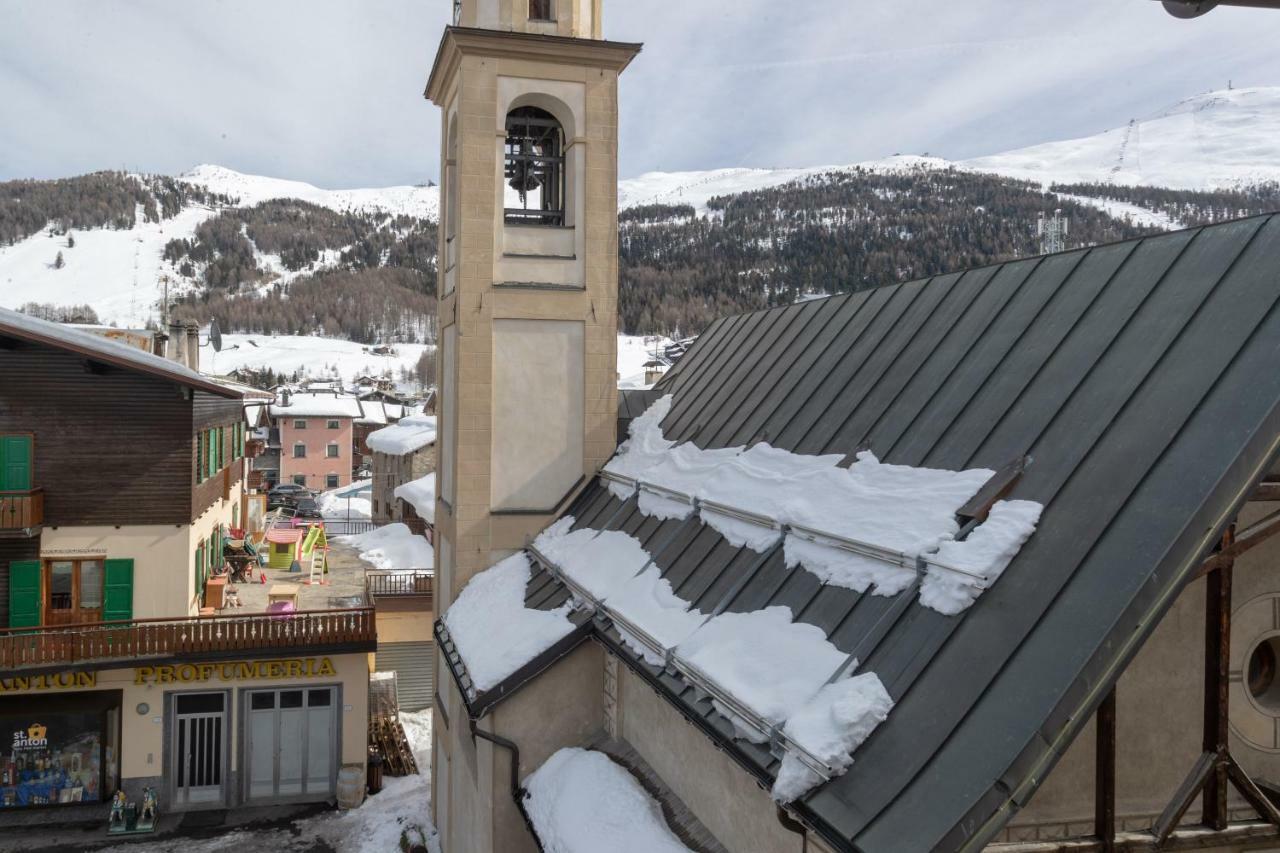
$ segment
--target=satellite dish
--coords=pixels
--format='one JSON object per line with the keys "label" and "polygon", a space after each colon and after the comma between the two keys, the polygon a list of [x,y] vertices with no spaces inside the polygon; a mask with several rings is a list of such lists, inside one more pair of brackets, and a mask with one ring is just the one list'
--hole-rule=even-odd
{"label": "satellite dish", "polygon": [[1217,4],[1219,0],[1163,0],[1163,6],[1168,13],[1177,18],[1188,19],[1200,16],[1213,9]]}
{"label": "satellite dish", "polygon": [[209,337],[209,341],[215,352],[220,352],[223,346],[222,335],[216,319],[210,322]]}

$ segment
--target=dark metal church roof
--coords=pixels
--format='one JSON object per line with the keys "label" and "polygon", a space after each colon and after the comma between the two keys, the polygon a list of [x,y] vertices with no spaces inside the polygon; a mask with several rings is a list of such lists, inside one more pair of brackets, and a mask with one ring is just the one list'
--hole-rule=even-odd
{"label": "dark metal church roof", "polygon": [[[579,526],[623,528],[643,543],[679,595],[700,609],[752,610],[783,603],[878,675],[897,703],[889,717],[855,753],[852,768],[795,804],[796,813],[841,849],[875,852],[980,849],[1031,796],[1275,459],[1280,429],[1280,215],[1269,215],[993,266],[726,318],[711,326],[659,386],[675,400],[662,428],[667,437],[711,449],[760,441],[800,453],[853,453],[867,446],[886,462],[954,469],[999,468],[1026,455],[1032,460],[1008,496],[1044,503],[1040,526],[999,580],[968,611],[950,618],[917,604],[823,585],[809,571],[786,569],[780,554],[735,549],[701,523],[651,520],[595,482],[569,509]],[[766,749],[733,739],[732,727],[684,682],[643,663],[602,624],[596,635],[761,781],[770,782],[777,763]],[[556,607],[569,593],[543,571],[528,584],[528,606]]]}

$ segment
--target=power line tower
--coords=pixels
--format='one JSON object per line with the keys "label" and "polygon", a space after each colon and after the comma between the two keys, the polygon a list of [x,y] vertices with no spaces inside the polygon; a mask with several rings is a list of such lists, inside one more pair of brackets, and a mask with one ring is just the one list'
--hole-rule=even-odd
{"label": "power line tower", "polygon": [[1066,250],[1066,237],[1069,231],[1069,220],[1062,216],[1062,209],[1055,209],[1052,218],[1047,218],[1043,212],[1040,213],[1035,231],[1040,238],[1040,253],[1045,254],[1051,254]]}

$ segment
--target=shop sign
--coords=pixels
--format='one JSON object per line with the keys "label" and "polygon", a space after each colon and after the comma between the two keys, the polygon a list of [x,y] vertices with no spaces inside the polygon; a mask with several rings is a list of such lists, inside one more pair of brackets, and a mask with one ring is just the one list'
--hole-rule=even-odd
{"label": "shop sign", "polygon": [[86,688],[96,687],[96,672],[59,672],[61,673],[5,678],[0,680],[0,693],[29,690]]}
{"label": "shop sign", "polygon": [[255,661],[147,666],[135,668],[134,685],[204,682],[216,677],[223,681],[261,679],[265,680],[333,676],[337,673],[329,657],[317,658],[298,658]]}

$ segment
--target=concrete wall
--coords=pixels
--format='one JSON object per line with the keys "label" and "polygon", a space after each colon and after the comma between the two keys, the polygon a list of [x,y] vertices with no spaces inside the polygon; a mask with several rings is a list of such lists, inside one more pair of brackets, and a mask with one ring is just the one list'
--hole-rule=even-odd
{"label": "concrete wall", "polygon": [[[336,475],[338,487],[348,485],[351,481],[353,445],[353,420],[349,417],[283,417],[279,418],[281,447],[279,483],[291,483],[295,475],[305,475],[307,488],[322,490],[333,487],[327,485],[328,475]],[[299,444],[306,446],[306,458],[296,458],[294,447]],[[327,457],[327,447],[335,443],[339,452],[336,457]],[[326,424],[336,420],[339,425],[338,429],[329,429]],[[306,427],[302,429],[295,428],[295,421],[305,422]]]}
{"label": "concrete wall", "polygon": [[[1201,752],[1202,738],[1205,607],[1205,580],[1194,581],[1177,600],[1117,684],[1117,823],[1121,829],[1144,830],[1165,807]],[[1280,753],[1275,738],[1280,722],[1280,709],[1265,711],[1249,698],[1241,674],[1247,671],[1247,655],[1260,640],[1280,633],[1280,538],[1247,552],[1235,565],[1233,581],[1231,752],[1252,776],[1280,781]],[[1002,840],[1021,841],[1061,838],[1092,834],[1095,732],[1092,720],[1064,755],[1029,804],[1009,823]],[[1239,520],[1243,527],[1270,511],[1280,508],[1280,504],[1249,504]],[[1233,816],[1243,817],[1247,810],[1233,792]],[[1187,822],[1199,821],[1199,802],[1188,811]]]}
{"label": "concrete wall", "polygon": [[802,853],[803,837],[784,828],[777,819],[777,810],[767,791],[759,787],[753,778],[713,745],[709,738],[684,720],[678,712],[626,666],[618,666],[618,723],[621,736],[627,740],[708,830],[730,851],[769,851]]}

